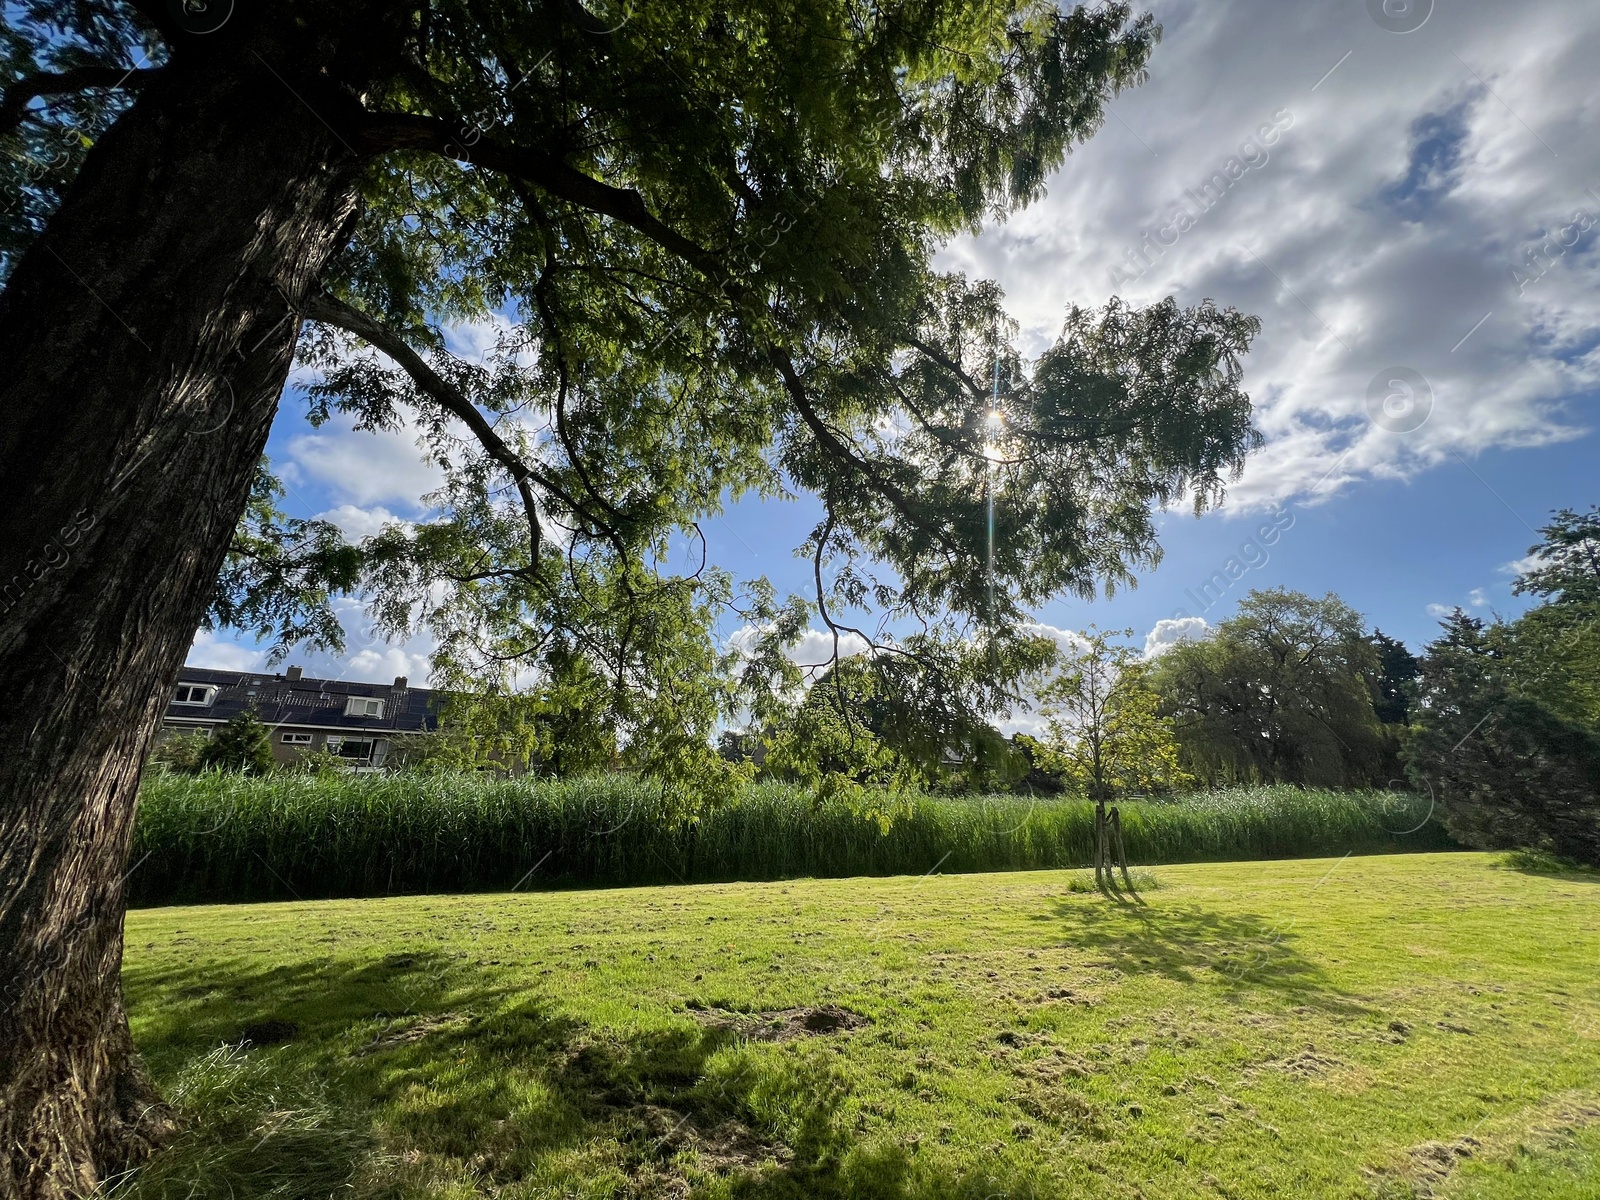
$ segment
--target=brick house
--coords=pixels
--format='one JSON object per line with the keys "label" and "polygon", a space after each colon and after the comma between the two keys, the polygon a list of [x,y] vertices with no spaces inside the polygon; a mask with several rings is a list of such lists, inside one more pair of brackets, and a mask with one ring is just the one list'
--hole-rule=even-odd
{"label": "brick house", "polygon": [[250,709],[270,728],[274,759],[290,765],[309,752],[326,751],[348,760],[356,770],[381,768],[395,739],[438,728],[435,695],[431,689],[409,687],[406,676],[397,677],[391,685],[305,678],[300,667],[290,667],[280,675],[186,667],[181,672],[163,718],[162,733],[202,731],[208,734],[238,713]]}

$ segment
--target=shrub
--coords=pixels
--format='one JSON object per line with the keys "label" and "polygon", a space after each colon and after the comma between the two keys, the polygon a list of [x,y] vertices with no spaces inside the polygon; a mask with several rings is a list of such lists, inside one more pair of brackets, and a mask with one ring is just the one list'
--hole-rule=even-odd
{"label": "shrub", "polygon": [[197,773],[201,768],[201,757],[209,743],[209,739],[205,733],[197,731],[190,733],[169,733],[160,737],[151,750],[147,765],[154,770],[190,774]]}
{"label": "shrub", "polygon": [[233,716],[212,735],[199,755],[199,765],[202,770],[216,770],[261,775],[271,772],[275,765],[271,747],[270,732],[253,711],[244,711]]}

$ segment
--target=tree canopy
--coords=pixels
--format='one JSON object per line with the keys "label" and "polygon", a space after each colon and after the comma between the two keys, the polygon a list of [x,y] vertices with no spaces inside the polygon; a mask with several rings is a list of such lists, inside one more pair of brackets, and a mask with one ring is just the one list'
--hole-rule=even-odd
{"label": "tree canopy", "polygon": [[1111,639],[1131,636],[1131,630],[1105,631],[1090,629],[1076,646],[1062,653],[1060,667],[1039,689],[1038,696],[1046,723],[1038,765],[1061,776],[1067,786],[1098,801],[1131,794],[1166,793],[1194,781],[1178,765],[1179,751],[1171,717],[1159,712],[1159,696],[1150,683],[1151,669],[1131,646]]}
{"label": "tree canopy", "polygon": [[1531,847],[1591,863],[1600,862],[1600,581],[1595,552],[1600,543],[1600,508],[1584,514],[1560,510],[1542,531],[1513,590],[1546,598],[1517,619],[1484,621],[1457,610],[1442,622],[1441,635],[1427,646],[1415,687],[1413,727],[1405,747],[1408,774],[1434,799],[1449,830],[1468,844],[1486,848]]}
{"label": "tree canopy", "polygon": [[1173,717],[1187,768],[1210,782],[1262,781],[1342,786],[1378,785],[1386,765],[1386,744],[1373,703],[1379,696],[1380,663],[1359,614],[1333,594],[1319,599],[1281,588],[1250,592],[1241,602],[1236,616],[1219,624],[1205,639],[1178,644],[1160,658],[1155,678],[1165,712]]}
{"label": "tree canopy", "polygon": [[[997,286],[934,270],[937,247],[1035,199],[1073,145],[1099,127],[1108,98],[1141,80],[1159,30],[1121,3],[1062,11],[1050,4],[853,6],[812,1],[778,7],[699,4],[590,10],[560,4],[430,4],[388,11],[371,35],[384,51],[358,96],[339,86],[305,99],[372,157],[343,250],[300,304],[311,420],[345,417],[368,429],[412,428],[445,477],[426,517],[347,548],[326,525],[282,516],[264,472],[219,584],[209,620],[248,629],[282,649],[298,640],[340,645],[330,597],[350,590],[365,596],[385,633],[433,632],[438,678],[450,687],[503,690],[551,655],[583,657],[616,694],[630,740],[705,725],[733,701],[697,688],[684,658],[708,661],[710,629],[729,610],[763,630],[791,629],[768,590],[668,555],[733,497],[808,492],[825,513],[802,550],[815,564],[810,611],[835,634],[850,628],[874,643],[984,639],[994,696],[972,696],[974,714],[1017,683],[1027,652],[1015,630],[1027,608],[1058,594],[1116,586],[1160,557],[1149,510],[1181,499],[1205,508],[1255,443],[1240,364],[1258,323],[1212,304],[1068,309],[1057,341],[1029,363]],[[270,17],[241,10],[205,38],[187,37],[163,8],[29,3],[6,48],[12,78],[43,70],[56,81],[12,84],[6,136],[25,151],[53,138],[70,147],[58,168],[16,180],[26,202],[8,214],[7,250],[26,246],[82,155],[146,75],[99,87],[139,60],[156,74],[181,56],[244,51]],[[451,332],[467,323],[495,331],[494,347],[477,362],[449,352]]]}

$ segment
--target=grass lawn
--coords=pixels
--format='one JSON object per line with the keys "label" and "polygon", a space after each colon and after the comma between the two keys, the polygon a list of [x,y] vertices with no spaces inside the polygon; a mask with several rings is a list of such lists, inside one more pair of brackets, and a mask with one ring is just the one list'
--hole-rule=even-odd
{"label": "grass lawn", "polygon": [[1035,872],[150,909],[129,914],[125,975],[137,1041],[191,1121],[183,1142],[127,1184],[132,1196],[252,1196],[609,1197],[1311,1197],[1596,1198],[1600,1181],[1600,876],[1538,876],[1502,868],[1486,855],[1458,853],[1162,867],[1142,906],[1072,890],[1069,873]]}

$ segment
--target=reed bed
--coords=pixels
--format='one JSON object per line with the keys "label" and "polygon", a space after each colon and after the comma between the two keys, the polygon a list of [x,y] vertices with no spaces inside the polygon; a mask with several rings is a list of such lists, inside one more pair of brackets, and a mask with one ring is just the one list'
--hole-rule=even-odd
{"label": "reed bed", "polygon": [[[1093,808],[1087,801],[1007,795],[876,797],[871,804],[819,803],[805,790],[775,785],[754,785],[697,814],[685,814],[656,784],[628,775],[541,781],[441,775],[266,776],[152,776],[142,787],[129,889],[135,905],[634,885],[1083,867],[1091,861]],[[1453,845],[1415,797],[1393,792],[1343,792],[1264,786],[1121,804],[1129,860],[1139,865],[1445,849]]]}

